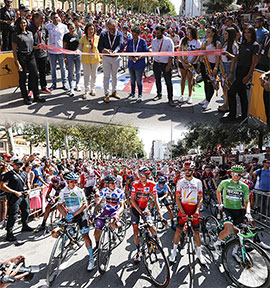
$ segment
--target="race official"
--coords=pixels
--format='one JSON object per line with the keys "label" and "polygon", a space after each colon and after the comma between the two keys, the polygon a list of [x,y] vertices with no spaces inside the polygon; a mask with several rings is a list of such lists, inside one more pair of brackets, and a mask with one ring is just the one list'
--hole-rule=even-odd
{"label": "race official", "polygon": [[13,227],[18,216],[19,209],[21,211],[22,231],[33,231],[32,227],[29,227],[27,223],[30,210],[30,205],[28,197],[29,183],[27,178],[27,174],[23,171],[22,172],[23,161],[16,159],[13,163],[13,170],[9,171],[3,175],[0,184],[0,189],[7,193],[8,206],[7,217],[8,215],[7,226],[7,232],[6,241],[15,241],[17,240],[13,233]]}

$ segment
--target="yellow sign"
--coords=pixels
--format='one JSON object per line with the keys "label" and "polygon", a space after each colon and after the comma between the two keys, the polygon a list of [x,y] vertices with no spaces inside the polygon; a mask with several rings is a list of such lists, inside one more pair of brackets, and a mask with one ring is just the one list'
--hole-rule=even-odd
{"label": "yellow sign", "polygon": [[266,123],[266,119],[265,108],[263,97],[263,88],[260,83],[259,79],[262,73],[256,70],[253,74],[253,78],[251,91],[249,109],[249,114],[262,121]]}
{"label": "yellow sign", "polygon": [[19,79],[18,70],[15,64],[12,52],[0,52],[0,90],[5,89],[11,87],[15,87],[19,85]]}

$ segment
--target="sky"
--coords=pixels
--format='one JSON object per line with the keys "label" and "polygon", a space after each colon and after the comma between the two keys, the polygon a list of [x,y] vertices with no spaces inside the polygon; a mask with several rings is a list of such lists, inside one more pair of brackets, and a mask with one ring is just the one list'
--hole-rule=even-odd
{"label": "sky", "polygon": [[175,7],[175,9],[178,15],[179,12],[179,9],[182,1],[180,0],[170,0]]}

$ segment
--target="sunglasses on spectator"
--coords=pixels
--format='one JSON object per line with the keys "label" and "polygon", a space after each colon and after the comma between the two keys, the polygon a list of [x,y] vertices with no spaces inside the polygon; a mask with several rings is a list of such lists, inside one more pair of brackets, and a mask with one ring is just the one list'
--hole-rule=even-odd
{"label": "sunglasses on spectator", "polygon": [[241,177],[241,174],[234,172],[231,173],[232,175],[233,176]]}

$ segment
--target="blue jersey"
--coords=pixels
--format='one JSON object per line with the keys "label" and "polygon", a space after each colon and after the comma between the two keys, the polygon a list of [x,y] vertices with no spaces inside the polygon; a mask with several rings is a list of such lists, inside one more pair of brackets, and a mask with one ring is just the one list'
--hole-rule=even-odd
{"label": "blue jersey", "polygon": [[168,192],[168,187],[166,183],[164,186],[165,187],[160,187],[158,183],[157,183],[156,187],[157,193],[159,198],[163,197],[165,194],[166,193]]}
{"label": "blue jersey", "polygon": [[105,199],[106,203],[105,208],[106,210],[115,211],[119,209],[120,207],[120,202],[124,200],[124,195],[123,191],[117,188],[116,189],[112,191],[107,187],[103,189],[102,189],[99,197]]}

